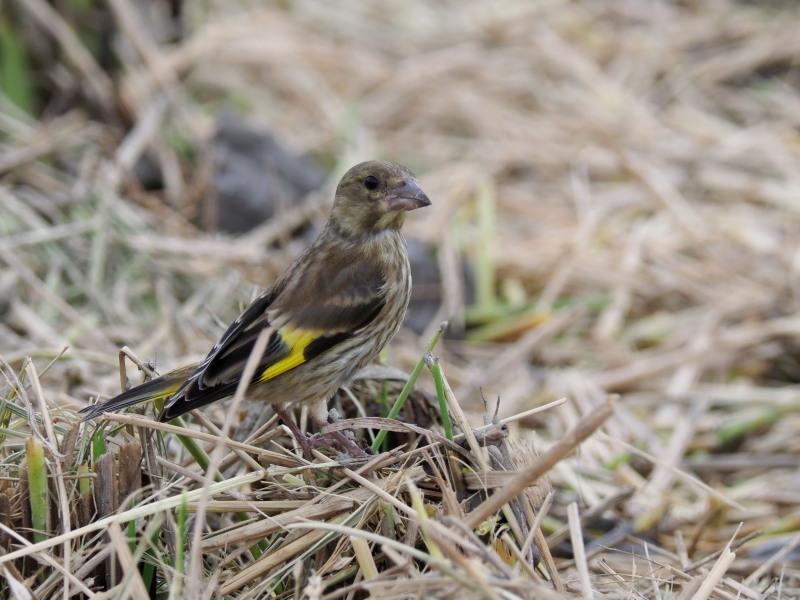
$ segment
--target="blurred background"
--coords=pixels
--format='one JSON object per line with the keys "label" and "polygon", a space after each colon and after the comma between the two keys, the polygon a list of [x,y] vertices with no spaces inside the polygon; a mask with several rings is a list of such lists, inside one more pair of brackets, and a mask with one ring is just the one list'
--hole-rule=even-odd
{"label": "blurred background", "polygon": [[[448,338],[436,349],[458,400],[480,426],[485,408],[506,418],[564,397],[561,406],[511,422],[512,436],[547,447],[612,392],[621,395],[614,418],[572,458],[551,472],[561,505],[575,498],[590,508],[629,485],[636,490],[607,507],[618,521],[660,531],[653,542],[676,553],[675,531],[691,542],[690,553],[717,550],[744,521],[739,537],[766,531],[741,553],[735,569],[746,576],[796,534],[800,510],[798,356],[800,268],[800,5],[788,1],[676,0],[413,1],[379,4],[360,0],[241,1],[7,0],[0,5],[0,344],[5,373],[32,355],[43,375],[50,403],[75,408],[119,390],[117,350],[125,344],[163,372],[203,357],[228,322],[300,252],[324,223],[338,176],[358,161],[377,158],[403,163],[415,172],[434,205],[406,219],[416,286],[407,327],[386,351],[386,364],[409,371],[442,320],[449,320]],[[798,584],[796,561],[790,552],[750,582]]]}

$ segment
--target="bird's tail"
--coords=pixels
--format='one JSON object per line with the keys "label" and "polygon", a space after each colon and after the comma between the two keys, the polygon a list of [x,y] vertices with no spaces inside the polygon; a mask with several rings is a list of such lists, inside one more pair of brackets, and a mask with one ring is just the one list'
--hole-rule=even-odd
{"label": "bird's tail", "polygon": [[181,386],[195,369],[196,365],[182,368],[172,371],[164,375],[132,388],[106,401],[84,408],[78,413],[84,421],[96,418],[107,412],[115,412],[127,407],[144,402],[148,402],[169,399]]}

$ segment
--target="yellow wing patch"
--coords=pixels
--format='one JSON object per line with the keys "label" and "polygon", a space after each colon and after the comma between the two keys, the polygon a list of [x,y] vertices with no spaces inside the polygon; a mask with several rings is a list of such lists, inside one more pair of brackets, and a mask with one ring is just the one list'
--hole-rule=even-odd
{"label": "yellow wing patch", "polygon": [[179,388],[183,382],[179,381],[174,384],[166,388],[159,390],[156,394],[147,397],[147,401],[154,402],[161,400],[165,401],[172,397]]}
{"label": "yellow wing patch", "polygon": [[306,362],[304,352],[308,345],[319,337],[320,332],[311,330],[301,330],[293,331],[282,328],[280,332],[283,343],[290,348],[290,352],[283,358],[263,371],[256,381],[260,383],[271,379],[296,367]]}

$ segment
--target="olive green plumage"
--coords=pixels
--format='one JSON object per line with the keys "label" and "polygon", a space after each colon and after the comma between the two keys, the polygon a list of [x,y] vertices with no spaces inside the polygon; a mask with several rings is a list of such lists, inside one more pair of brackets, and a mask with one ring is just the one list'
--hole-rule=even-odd
{"label": "olive green plumage", "polygon": [[357,371],[372,360],[399,329],[409,303],[411,283],[405,242],[400,231],[406,212],[431,204],[412,173],[406,167],[386,162],[372,161],[358,164],[345,173],[337,186],[332,213],[316,241],[232,323],[202,363],[171,372],[123,393],[107,401],[80,411],[85,420],[138,403],[159,398],[166,401],[159,420],[168,420],[209,403],[233,395],[259,334],[267,329],[269,341],[247,395],[251,399],[267,401],[281,410],[295,403],[311,403],[314,417],[324,422],[327,401],[336,390],[350,381]]}

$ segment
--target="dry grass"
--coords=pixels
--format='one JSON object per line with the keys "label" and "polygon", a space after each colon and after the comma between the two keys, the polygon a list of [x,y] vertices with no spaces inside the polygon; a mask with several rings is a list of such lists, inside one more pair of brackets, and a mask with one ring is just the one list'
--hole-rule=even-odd
{"label": "dry grass", "polygon": [[[45,114],[36,121],[0,98],[0,412],[0,594],[24,598],[180,597],[383,598],[791,598],[800,595],[798,455],[800,176],[799,8],[790,2],[687,1],[405,2],[184,3],[182,36],[165,27],[166,3],[151,2],[145,16],[121,0],[104,3],[114,35],[112,70],[88,51],[90,36],[42,0],[7,2],[24,31],[59,48],[37,76],[47,99]],[[464,334],[437,347],[456,422],[478,429],[498,398],[511,435],[492,450],[444,445],[423,394],[412,398],[414,430],[392,434],[401,450],[358,465],[340,464],[329,452],[308,466],[260,409],[233,412],[213,405],[190,426],[212,459],[205,473],[171,431],[155,433],[153,421],[126,415],[100,429],[76,425],[75,409],[120,389],[118,348],[126,345],[164,371],[201,358],[227,323],[306,243],[285,233],[299,223],[324,221],[331,184],[237,240],[205,233],[193,223],[209,194],[208,143],[220,110],[237,110],[337,174],[360,159],[379,156],[410,165],[435,205],[409,220],[406,234],[435,246],[444,281],[442,308],[421,337],[404,331],[387,351],[387,363],[409,373],[442,318]],[[147,192],[130,169],[146,151],[162,170],[163,188]],[[345,412],[383,395],[382,383],[361,382],[339,399]],[[476,302],[465,306],[460,254],[475,265]],[[493,493],[517,499],[487,523],[480,504]],[[545,472],[555,492],[545,498],[519,490]],[[618,394],[613,415],[600,426],[609,394]],[[37,522],[29,500],[39,495],[47,506]],[[528,410],[560,398],[567,401],[532,416]],[[37,452],[44,457],[47,472],[37,473]],[[599,426],[570,458],[563,457]],[[434,390],[426,373],[419,386]]]}

